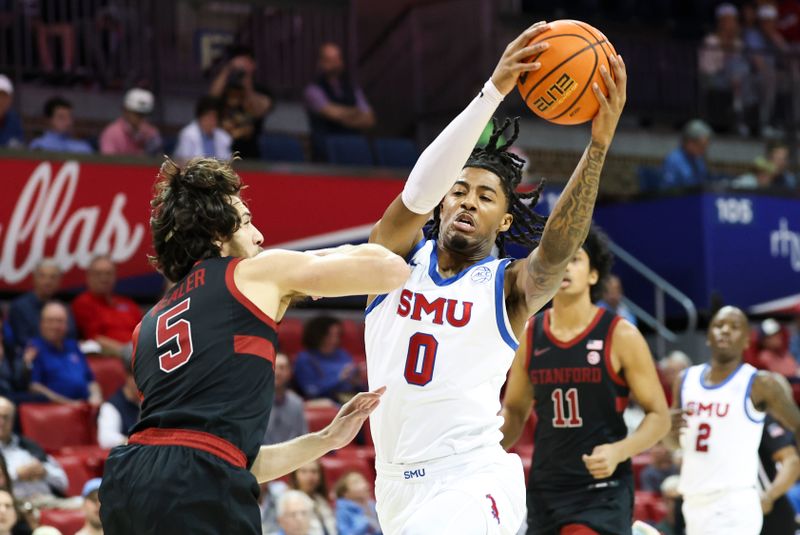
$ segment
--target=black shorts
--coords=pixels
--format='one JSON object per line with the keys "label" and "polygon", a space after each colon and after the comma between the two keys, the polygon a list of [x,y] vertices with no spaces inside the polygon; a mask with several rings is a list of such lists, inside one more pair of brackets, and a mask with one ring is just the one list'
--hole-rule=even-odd
{"label": "black shorts", "polygon": [[632,477],[611,481],[611,486],[596,488],[583,488],[560,491],[539,491],[529,489],[527,496],[528,518],[528,528],[527,535],[558,535],[561,527],[571,524],[580,524],[591,528],[602,535],[630,535],[632,531],[634,493]]}
{"label": "black shorts", "polygon": [[795,535],[798,526],[795,520],[795,513],[788,499],[785,496],[775,501],[772,512],[764,517],[761,533],[763,535]]}
{"label": "black shorts", "polygon": [[154,446],[137,444],[114,448],[105,464],[105,473],[99,493],[101,519],[106,535],[151,535],[179,534],[220,535],[224,534],[261,535],[260,511],[258,506],[259,486],[254,476],[245,469],[236,467],[209,453],[184,446]]}

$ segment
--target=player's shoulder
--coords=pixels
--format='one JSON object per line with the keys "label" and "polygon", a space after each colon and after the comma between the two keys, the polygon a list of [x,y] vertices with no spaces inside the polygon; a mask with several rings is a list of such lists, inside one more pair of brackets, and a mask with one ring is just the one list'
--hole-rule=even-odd
{"label": "player's shoulder", "polygon": [[[614,316],[609,327],[612,338],[612,344],[617,347],[626,348],[631,345],[639,346],[642,343],[646,343],[644,337],[637,327],[627,320],[619,316]],[[606,311],[605,314],[614,314]]]}

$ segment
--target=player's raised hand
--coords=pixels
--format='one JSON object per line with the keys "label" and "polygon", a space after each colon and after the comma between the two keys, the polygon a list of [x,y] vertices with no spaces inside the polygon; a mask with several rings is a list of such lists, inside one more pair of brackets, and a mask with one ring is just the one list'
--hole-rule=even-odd
{"label": "player's raised hand", "polygon": [[612,476],[618,464],[623,460],[618,447],[613,444],[605,444],[594,447],[591,455],[583,455],[582,459],[591,475],[596,479],[604,479]]}
{"label": "player's raised hand", "polygon": [[381,387],[373,391],[360,393],[355,396],[342,407],[334,419],[322,432],[332,443],[331,449],[339,449],[350,443],[361,428],[364,422],[379,404],[381,396],[386,392],[386,387]]}
{"label": "player's raised hand", "polygon": [[523,32],[507,46],[492,75],[491,79],[497,89],[504,95],[510,93],[514,88],[521,73],[538,70],[542,65],[538,62],[527,62],[530,57],[546,50],[550,45],[546,42],[542,42],[528,46],[531,40],[549,28],[548,24],[544,21],[540,21],[531,26]]}
{"label": "player's raised hand", "polygon": [[609,56],[609,62],[613,71],[614,76],[601,64],[600,71],[608,91],[608,96],[606,97],[597,83],[593,83],[592,89],[600,105],[599,110],[592,123],[592,139],[597,142],[607,147],[611,143],[620,117],[626,102],[627,78],[626,68],[621,55]]}

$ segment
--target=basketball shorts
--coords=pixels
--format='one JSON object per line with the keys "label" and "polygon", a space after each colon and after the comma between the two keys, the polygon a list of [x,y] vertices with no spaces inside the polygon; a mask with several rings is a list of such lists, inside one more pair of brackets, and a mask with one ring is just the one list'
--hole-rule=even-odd
{"label": "basketball shorts", "polygon": [[258,505],[259,487],[254,476],[244,468],[238,468],[207,452],[182,446],[127,445],[113,449],[105,465],[105,473],[99,493],[101,505],[100,514],[105,533],[115,535],[162,535],[169,534],[216,535],[222,534],[261,535],[260,509]]}
{"label": "basketball shorts", "polygon": [[588,527],[602,535],[618,535],[631,534],[632,530],[634,496],[632,476],[628,475],[596,485],[558,491],[530,489],[527,496],[528,518],[528,535],[560,535],[562,527],[572,525],[580,525]]}
{"label": "basketball shorts", "polygon": [[685,519],[686,535],[759,535],[762,525],[763,518],[759,494],[755,488],[749,488],[696,496],[685,496],[682,511]]}
{"label": "basketball shorts", "polygon": [[377,479],[375,489],[379,519],[384,535],[515,535],[522,524],[525,508],[525,487],[522,463],[517,454],[509,454],[497,445],[432,461],[415,464],[391,464],[376,462]]}

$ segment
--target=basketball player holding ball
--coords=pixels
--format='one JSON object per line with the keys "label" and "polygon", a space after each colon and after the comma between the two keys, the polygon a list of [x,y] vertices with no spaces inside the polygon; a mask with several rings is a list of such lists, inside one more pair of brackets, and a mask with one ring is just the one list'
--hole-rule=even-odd
{"label": "basketball player holding ball", "polygon": [[[541,69],[550,46],[547,42],[528,44],[551,28],[544,22],[535,24],[509,44],[479,95],[454,119],[421,155],[400,195],[390,204],[369,238],[408,260],[412,274],[401,289],[371,297],[366,313],[366,343],[369,385],[387,385],[381,404],[371,416],[371,428],[376,450],[376,499],[381,526],[387,535],[462,535],[515,534],[521,524],[525,508],[524,478],[520,458],[501,449],[499,394],[527,320],[551,299],[561,285],[566,269],[588,234],[602,168],[626,99],[626,71],[620,56],[608,57],[612,72],[603,66],[598,70],[609,96],[586,75],[582,81],[600,109],[592,121],[591,140],[547,221],[531,211],[539,192],[527,195],[517,193],[523,161],[506,151],[519,133],[517,124],[505,145],[497,140],[511,121],[496,126],[486,148],[474,149],[481,132],[505,96],[513,90],[521,74]],[[503,257],[504,244],[509,240],[536,248],[526,259],[514,261]],[[423,235],[423,226],[434,218],[427,237]],[[497,258],[491,255],[494,246],[500,251]],[[541,60],[528,61],[541,54]]]}

